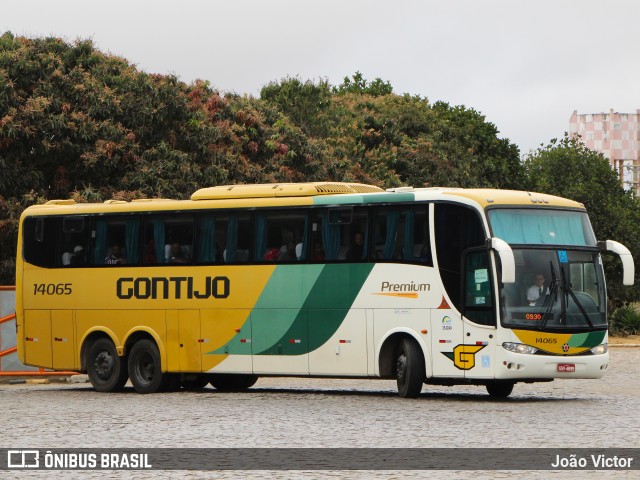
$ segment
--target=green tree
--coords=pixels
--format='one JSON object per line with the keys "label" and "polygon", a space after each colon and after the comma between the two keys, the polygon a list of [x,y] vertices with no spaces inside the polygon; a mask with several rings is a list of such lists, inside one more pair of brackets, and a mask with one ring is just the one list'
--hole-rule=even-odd
{"label": "green tree", "polygon": [[[572,199],[583,204],[587,210],[597,238],[601,240],[609,239],[619,241],[630,249],[637,264],[637,254],[640,250],[640,203],[633,193],[623,189],[616,173],[611,167],[608,160],[600,153],[590,150],[579,141],[566,135],[560,140],[554,139],[547,145],[528,155],[524,162],[525,172],[525,186],[529,190],[552,194]],[[611,310],[630,302],[637,300],[640,290],[636,272],[636,286],[632,288],[622,286],[621,262],[610,253],[604,256]]]}
{"label": "green tree", "polygon": [[315,137],[327,135],[326,127],[325,114],[331,103],[331,90],[328,81],[322,80],[316,83],[309,80],[304,82],[297,78],[287,78],[277,82],[271,82],[262,88],[260,94],[261,99],[276,105],[296,125],[306,134]]}
{"label": "green tree", "polygon": [[347,75],[339,86],[332,88],[333,92],[339,95],[349,93],[364,94],[374,96],[381,96],[393,94],[393,89],[389,81],[384,81],[378,77],[369,83],[358,70],[354,74],[350,79]]}

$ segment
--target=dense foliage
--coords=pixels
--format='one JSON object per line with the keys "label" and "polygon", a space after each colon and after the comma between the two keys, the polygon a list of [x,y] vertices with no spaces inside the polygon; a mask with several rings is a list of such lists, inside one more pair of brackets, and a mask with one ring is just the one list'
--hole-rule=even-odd
{"label": "dense foliage", "polygon": [[621,336],[632,335],[636,335],[640,334],[640,313],[637,306],[633,305],[627,305],[617,309],[610,317],[610,330],[612,334]]}
{"label": "dense foliage", "polygon": [[[187,198],[197,188],[219,184],[317,180],[358,181],[388,187],[401,185],[524,188],[561,195],[581,201],[588,207],[598,238],[618,239],[634,251],[640,250],[638,200],[621,189],[605,158],[566,138],[534,152],[522,164],[517,147],[499,136],[498,128],[473,109],[394,92],[390,84],[378,78],[368,82],[358,71],[335,87],[325,80],[313,81],[287,78],[264,85],[259,98],[221,93],[204,80],[186,84],[174,76],[144,73],[124,59],[98,51],[90,41],[66,42],[57,38],[28,39],[7,33],[0,36],[0,245],[0,284],[13,284],[17,225],[20,213],[26,206],[52,198],[72,198],[85,201],[154,197]],[[618,272],[609,273],[612,305],[624,304],[637,296],[637,290],[621,289]],[[607,259],[608,270],[618,269],[617,260]]]}

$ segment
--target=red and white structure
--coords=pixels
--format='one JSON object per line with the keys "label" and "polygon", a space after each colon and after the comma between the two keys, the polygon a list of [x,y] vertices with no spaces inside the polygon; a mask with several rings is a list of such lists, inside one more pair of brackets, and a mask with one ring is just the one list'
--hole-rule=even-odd
{"label": "red and white structure", "polygon": [[609,113],[578,114],[575,110],[570,118],[570,133],[573,138],[580,136],[583,143],[590,149],[600,152],[609,159],[611,165],[619,174],[621,182],[625,189],[633,189],[636,193],[640,193],[640,108],[634,113],[618,113],[611,109]]}

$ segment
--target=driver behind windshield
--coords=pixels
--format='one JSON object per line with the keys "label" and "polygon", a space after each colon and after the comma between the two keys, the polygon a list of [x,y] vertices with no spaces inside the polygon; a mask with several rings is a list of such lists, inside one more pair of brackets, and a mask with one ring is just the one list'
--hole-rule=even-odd
{"label": "driver behind windshield", "polygon": [[538,299],[543,296],[548,294],[548,287],[545,286],[545,276],[541,273],[537,273],[535,277],[535,284],[530,287],[527,291],[527,301],[530,306],[535,306]]}

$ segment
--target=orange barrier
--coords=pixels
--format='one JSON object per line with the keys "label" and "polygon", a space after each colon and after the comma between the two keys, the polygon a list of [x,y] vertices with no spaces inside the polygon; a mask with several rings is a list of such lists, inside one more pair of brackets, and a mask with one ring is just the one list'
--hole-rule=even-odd
{"label": "orange barrier", "polygon": [[[78,372],[68,371],[51,371],[40,368],[37,370],[20,370],[2,371],[2,366],[0,363],[0,377],[5,376],[13,376],[17,377],[30,376],[65,376],[76,375]],[[17,352],[17,346],[14,346],[0,352],[0,358]],[[0,325],[7,322],[14,321],[16,318],[15,312],[4,317],[0,318]],[[15,286],[0,286],[0,291],[15,291]]]}

